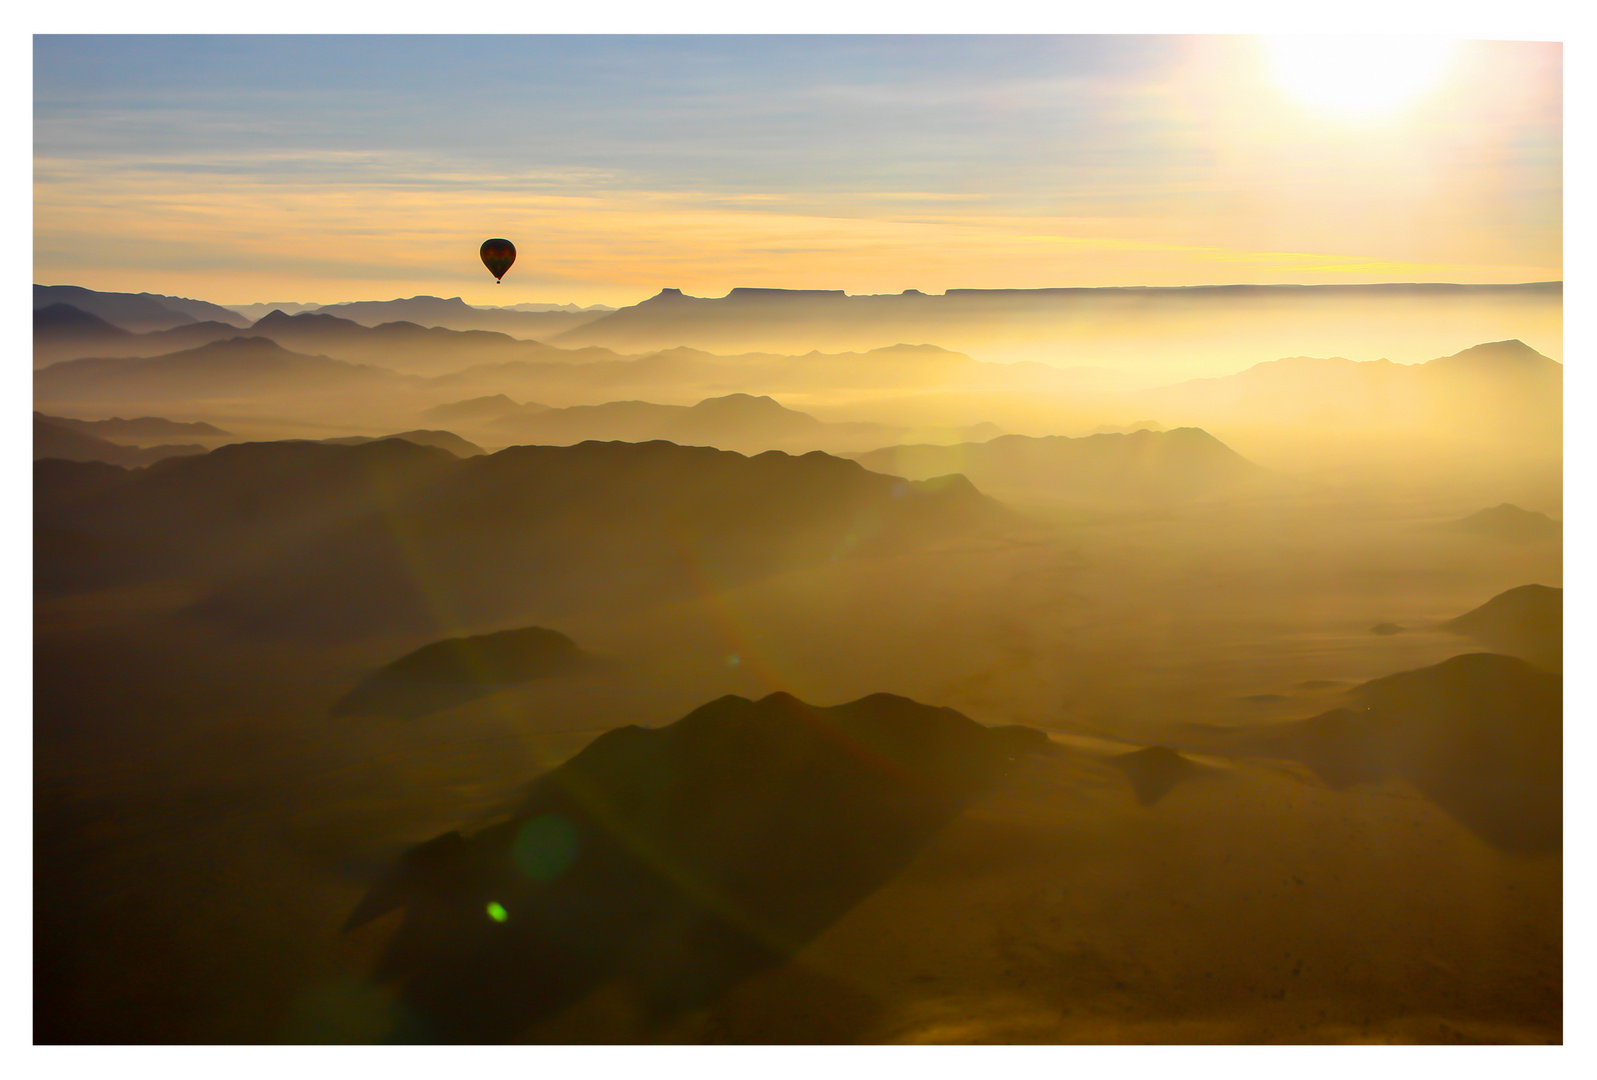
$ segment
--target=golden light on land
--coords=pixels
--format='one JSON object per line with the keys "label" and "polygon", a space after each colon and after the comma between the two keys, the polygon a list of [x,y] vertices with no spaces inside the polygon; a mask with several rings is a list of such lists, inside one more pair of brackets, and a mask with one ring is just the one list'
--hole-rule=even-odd
{"label": "golden light on land", "polygon": [[1267,38],[1267,47],[1276,79],[1293,97],[1319,110],[1350,118],[1378,116],[1410,104],[1436,85],[1456,52],[1456,41],[1434,38],[1299,35]]}

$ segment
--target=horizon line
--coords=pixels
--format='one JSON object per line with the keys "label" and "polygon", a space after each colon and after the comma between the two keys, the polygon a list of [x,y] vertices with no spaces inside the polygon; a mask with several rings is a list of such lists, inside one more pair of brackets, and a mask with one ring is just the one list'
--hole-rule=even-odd
{"label": "horizon line", "polygon": [[[701,296],[690,294],[679,288],[662,286],[655,292],[632,304],[618,305],[610,310],[620,310],[665,296],[676,296],[685,299],[716,301],[729,299],[739,294],[786,294],[842,297],[846,299],[915,296],[931,298],[957,295],[1011,293],[1108,292],[1166,292],[1231,289],[1284,289],[1327,290],[1332,289],[1429,288],[1485,289],[1563,286],[1563,278],[1537,281],[1479,283],[1400,281],[1354,283],[1261,283],[1239,282],[1221,284],[1153,285],[1041,286],[1027,288],[946,288],[940,294],[912,288],[888,293],[849,293],[844,290],[745,286],[733,286],[724,296]],[[422,299],[458,300],[470,307],[497,309],[502,306],[470,304],[459,295],[447,297],[428,292],[384,300],[348,300],[323,303],[307,301],[251,301],[240,303],[207,302],[222,307],[241,307],[277,303],[302,303],[325,307],[364,303],[386,303]],[[33,281],[33,288],[81,288],[86,291],[111,294],[165,296],[193,300],[201,297],[144,290],[140,293],[95,289],[70,283],[46,284]],[[524,300],[517,303],[558,303],[554,301]],[[574,305],[584,309],[611,306],[602,305]]]}

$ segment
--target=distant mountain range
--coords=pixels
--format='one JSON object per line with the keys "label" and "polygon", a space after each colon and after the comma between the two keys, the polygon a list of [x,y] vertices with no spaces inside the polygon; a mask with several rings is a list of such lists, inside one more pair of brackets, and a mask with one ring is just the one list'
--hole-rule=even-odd
{"label": "distant mountain range", "polygon": [[529,312],[539,312],[556,311],[573,313],[582,312],[593,312],[608,313],[617,309],[607,305],[593,305],[583,306],[572,303],[550,303],[525,302],[511,305],[478,305],[487,309]]}
{"label": "distant mountain range", "polygon": [[[865,356],[719,357],[685,350],[634,359],[593,358],[594,350],[564,351],[483,332],[458,332],[391,323],[373,330],[320,314],[266,317],[240,337],[236,330],[206,323],[130,338],[154,349],[199,331],[233,335],[198,346],[155,356],[63,361],[35,371],[35,401],[79,408],[110,405],[193,407],[196,402],[277,401],[350,401],[351,407],[404,409],[430,425],[466,426],[475,439],[497,445],[516,443],[573,443],[591,439],[637,441],[660,439],[755,452],[769,449],[855,451],[899,439],[905,429],[872,423],[825,423],[764,396],[731,393],[687,406],[635,401],[555,409],[536,403],[519,404],[503,392],[417,411],[414,403],[445,399],[476,388],[534,386],[563,395],[590,395],[641,383],[672,394],[692,385],[730,379],[818,384],[828,379],[863,383],[949,377],[949,372],[1024,376],[1044,365],[983,365],[937,348],[901,347]],[[465,346],[565,360],[481,365],[429,379],[282,347],[277,338],[299,339],[358,355],[384,355],[382,340],[424,339],[438,335],[465,340]],[[992,424],[941,432],[943,438],[987,438],[1002,432]],[[414,346],[424,354],[425,339]]]}
{"label": "distant mountain range", "polygon": [[[684,348],[627,358],[602,349],[567,350],[484,331],[462,332],[392,322],[372,329],[324,314],[270,315],[244,330],[205,322],[147,334],[127,334],[61,306],[39,314],[66,337],[123,352],[158,350],[218,336],[222,339],[151,356],[70,360],[36,370],[35,400],[49,409],[107,404],[182,408],[184,403],[255,399],[331,401],[336,393],[383,410],[383,425],[406,422],[459,430],[478,443],[573,442],[592,438],[665,439],[746,449],[806,447],[856,454],[906,438],[903,427],[863,424],[830,425],[772,403],[763,417],[722,415],[711,424],[709,399],[751,399],[825,392],[907,393],[958,389],[975,401],[1071,400],[1078,412],[1159,416],[1169,425],[1207,430],[1240,447],[1285,446],[1327,461],[1358,454],[1375,462],[1392,453],[1439,448],[1452,458],[1519,453],[1555,457],[1561,450],[1562,366],[1516,340],[1484,344],[1420,365],[1295,358],[1261,364],[1231,376],[1124,394],[1067,394],[1068,373],[1037,363],[992,364],[932,346],[895,346],[863,354],[719,355]],[[903,449],[896,470],[922,476],[950,455]],[[697,406],[658,403],[697,388],[717,388]],[[608,404],[551,410],[544,402],[598,397]],[[1038,467],[1005,465],[1001,486]],[[445,371],[428,377],[395,372],[391,365]],[[962,436],[967,442],[985,442],[998,432],[989,427]],[[1161,425],[1144,421],[1124,426],[1151,432]],[[976,456],[988,462],[1001,450],[989,448]]]}
{"label": "distant mountain range", "polygon": [[[484,425],[501,442],[565,445],[592,439],[640,442],[662,439],[684,445],[707,445],[751,454],[774,449],[801,452],[818,449],[834,454],[882,444],[903,436],[903,429],[875,423],[825,423],[808,414],[785,407],[768,396],[734,394],[703,400],[692,406],[656,404],[639,400],[553,409],[539,404],[512,408]],[[991,437],[1003,433],[991,425],[979,425],[960,433],[950,433],[954,438]]]}
{"label": "distant mountain range", "polygon": [[240,326],[247,325],[247,319],[230,309],[203,301],[145,293],[136,294],[98,292],[70,285],[46,286],[34,284],[33,289],[33,306],[36,310],[58,304],[67,304],[124,330],[139,332],[165,329],[191,322],[209,320]]}
{"label": "distant mountain range", "polygon": [[196,444],[158,445],[144,448],[119,444],[86,431],[76,422],[35,413],[33,429],[33,459],[58,459],[80,462],[102,462],[126,468],[141,467],[171,457],[205,453],[206,447]]}
{"label": "distant mountain range", "polygon": [[45,417],[52,422],[107,439],[145,440],[181,436],[210,439],[230,437],[230,433],[208,423],[200,422],[180,422],[158,417],[144,417],[125,419],[118,417],[95,420],[72,419],[63,417]]}
{"label": "distant mountain range", "polygon": [[318,440],[324,444],[353,446],[388,439],[402,439],[417,445],[436,447],[447,451],[457,457],[470,457],[485,454],[484,449],[447,430],[414,430],[381,436],[346,436]]}
{"label": "distant mountain range", "polygon": [[962,480],[922,486],[868,472],[856,463],[819,453],[743,455],[661,442],[522,447],[462,460],[440,449],[390,439],[349,446],[296,442],[231,444],[199,457],[167,461],[137,473],[106,475],[100,466],[45,461],[35,473],[36,581],[41,591],[173,578],[203,584],[196,615],[252,632],[335,636],[371,632],[459,633],[462,627],[551,621],[581,610],[630,608],[660,602],[712,583],[727,585],[860,552],[897,550],[981,528],[1008,527],[1013,517]]}
{"label": "distant mountain range", "polygon": [[459,392],[480,388],[489,394],[529,388],[536,393],[586,395],[597,392],[681,393],[685,386],[750,391],[812,390],[819,388],[921,388],[929,382],[985,388],[1060,389],[1073,384],[1074,375],[1042,363],[991,364],[934,346],[893,345],[866,353],[724,356],[680,347],[642,356],[626,356],[598,347],[561,348],[485,330],[462,331],[395,321],[371,327],[324,311],[289,315],[272,312],[245,329],[215,322],[195,322],[161,331],[128,335],[63,307],[35,320],[35,363],[94,357],[154,357],[243,336],[266,337],[289,350],[432,376],[450,373]]}
{"label": "distant mountain range", "polygon": [[[1350,319],[1385,325],[1419,310],[1473,326],[1483,336],[1497,326],[1520,326],[1525,334],[1558,324],[1561,282],[1518,285],[1251,285],[1162,288],[951,289],[939,296],[908,290],[900,294],[850,296],[841,291],[735,288],[722,298],[693,297],[669,288],[644,301],[566,331],[550,342],[564,346],[597,345],[628,352],[649,351],[684,345],[715,351],[857,351],[903,341],[927,341],[986,355],[1026,342],[1057,355],[1078,357],[1107,348],[1118,357],[1128,341],[1141,351],[1166,353],[1186,339],[1188,351],[1219,330],[1226,340],[1245,340],[1252,327],[1267,327],[1266,340],[1302,340],[1305,328]],[[1506,320],[1486,318],[1489,307],[1522,309],[1522,314]],[[1103,363],[1095,355],[1075,363]]]}
{"label": "distant mountain range", "polygon": [[737,392],[778,396],[843,391],[926,393],[931,387],[943,392],[959,389],[1034,398],[1039,395],[1067,393],[1076,378],[1072,373],[1041,363],[987,363],[936,346],[899,344],[862,353],[810,353],[799,355],[756,353],[727,356],[684,348],[610,360],[568,353],[546,361],[471,366],[435,379],[433,386],[456,397],[502,393],[547,401],[603,397],[681,398],[684,392],[719,396]]}
{"label": "distant mountain range", "polygon": [[140,333],[170,329],[194,322],[212,322],[242,328],[278,310],[287,315],[323,312],[366,326],[403,321],[426,327],[441,327],[457,330],[493,330],[523,338],[544,338],[581,325],[615,310],[604,306],[579,308],[574,305],[526,304],[503,308],[470,306],[461,299],[422,296],[386,301],[368,301],[323,305],[294,303],[224,306],[193,299],[146,293],[137,294],[100,292],[76,286],[34,286],[34,309],[66,304],[126,331]]}
{"label": "distant mountain range", "polygon": [[1020,491],[1091,500],[1172,502],[1255,489],[1271,476],[1201,429],[1179,428],[1169,431],[1138,430],[1130,434],[1100,434],[1080,438],[1007,435],[984,442],[949,446],[901,445],[850,456],[874,471],[918,479],[959,472],[986,491]]}
{"label": "distant mountain range", "polygon": [[286,302],[266,302],[243,305],[223,305],[245,318],[250,324],[275,311],[280,311],[285,314],[292,315],[319,310],[323,305],[316,303]]}
{"label": "distant mountain range", "polygon": [[34,372],[35,399],[42,402],[129,403],[171,402],[176,403],[214,399],[293,396],[311,393],[370,391],[407,385],[406,378],[389,370],[292,352],[264,337],[237,337],[159,356],[144,358],[91,358],[60,362]]}
{"label": "distant mountain range", "polygon": [[559,350],[497,332],[426,327],[409,322],[391,322],[372,327],[327,313],[311,312],[291,316],[274,310],[245,328],[214,321],[191,322],[173,328],[136,334],[125,332],[65,304],[35,311],[34,355],[36,364],[90,357],[151,357],[243,336],[264,337],[294,351],[330,356],[356,363],[368,363],[399,371],[437,374],[477,364],[548,360],[572,362],[621,359],[616,353],[600,349]]}
{"label": "distant mountain range", "polygon": [[[1228,377],[1190,381],[1132,394],[1136,404],[1161,417],[1208,426],[1271,427],[1310,426],[1353,434],[1370,430],[1412,429],[1430,426],[1459,429],[1465,436],[1544,435],[1561,439],[1562,366],[1516,339],[1483,344],[1423,364],[1403,365],[1384,360],[1357,362],[1341,358],[1294,357],[1260,364]],[[1486,432],[1466,418],[1491,424]]]}
{"label": "distant mountain range", "polygon": [[326,305],[315,310],[319,313],[333,315],[368,326],[397,321],[411,322],[422,326],[461,330],[492,330],[527,338],[547,338],[605,316],[605,311],[577,311],[555,310],[533,311],[472,307],[458,297],[447,299],[429,296],[416,296],[388,301],[366,301]]}
{"label": "distant mountain range", "polygon": [[[460,330],[401,321],[368,326],[330,311],[372,319],[406,312],[432,320],[474,311],[460,299],[416,298],[291,315],[272,311],[247,328],[205,319],[135,333],[57,299],[35,311],[35,360],[72,357],[38,370],[35,401],[52,413],[110,402],[159,412],[195,401],[277,399],[274,413],[305,421],[311,405],[325,406],[313,422],[325,424],[341,410],[329,395],[336,390],[378,410],[370,430],[482,424],[464,433],[473,441],[568,440],[610,436],[709,441],[668,404],[741,395],[781,399],[829,395],[876,402],[877,416],[953,431],[982,419],[1010,431],[1058,432],[1170,427],[1201,428],[1249,456],[1288,469],[1382,468],[1397,455],[1406,462],[1555,461],[1562,448],[1562,366],[1517,339],[1488,342],[1419,365],[1298,356],[1257,364],[1237,374],[1132,391],[1083,388],[1078,371],[1040,362],[991,363],[936,345],[894,344],[866,351],[720,354],[682,346],[629,355],[600,346],[564,347],[581,339],[563,332],[559,346],[486,329]],[[947,310],[1087,312],[1082,304],[1200,305],[1219,301],[1280,306],[1350,297],[1415,298],[1532,297],[1556,307],[1562,291],[1556,286],[1273,287],[1183,290],[1050,290],[878,298],[742,289],[717,302],[668,296],[655,299],[668,310],[739,312],[757,321],[769,310],[873,311],[876,301],[916,305],[936,299]],[[531,404],[480,417],[421,415],[458,401],[500,398],[602,410],[522,422],[540,407]],[[84,294],[106,313],[149,312],[171,298],[39,288],[39,299]],[[614,312],[591,324],[642,319],[648,304]],[[832,451],[863,452],[870,444],[847,437],[821,444]],[[573,314],[497,311],[512,320]],[[1160,422],[1104,423],[1154,415]],[[903,437],[884,430],[882,446]],[[935,321],[913,332],[934,333]]]}
{"label": "distant mountain range", "polygon": [[493,394],[461,401],[447,403],[430,408],[418,414],[421,419],[446,425],[461,424],[473,425],[489,423],[514,413],[527,415],[551,407],[532,402],[519,404],[505,394]]}
{"label": "distant mountain range", "polygon": [[633,355],[683,347],[720,353],[865,352],[903,342],[930,342],[989,361],[1037,360],[1076,371],[1079,389],[1109,370],[1144,381],[1159,371],[1224,370],[1296,347],[1299,351],[1371,349],[1413,361],[1429,341],[1480,341],[1517,336],[1530,341],[1558,341],[1562,331],[1562,283],[1547,282],[1516,285],[1389,284],[1345,286],[1205,286],[1182,288],[1073,288],[1018,290],[950,290],[942,294],[848,295],[840,291],[737,288],[720,298],[691,297],[669,288],[638,304],[614,310],[538,304],[478,308],[455,298],[428,296],[326,305],[245,305],[232,309],[193,300],[144,294],[140,311],[128,307],[132,294],[105,294],[64,286],[35,288],[35,307],[64,301],[132,332],[165,329],[193,320],[241,325],[279,308],[287,314],[323,312],[369,326],[398,321],[457,330],[488,330],[566,347],[598,346]]}

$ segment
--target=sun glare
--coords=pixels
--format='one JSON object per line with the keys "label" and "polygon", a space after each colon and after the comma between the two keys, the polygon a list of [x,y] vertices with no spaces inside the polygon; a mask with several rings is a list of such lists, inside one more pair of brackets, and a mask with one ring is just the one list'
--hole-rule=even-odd
{"label": "sun glare", "polygon": [[1456,42],[1448,39],[1408,37],[1314,36],[1270,37],[1267,47],[1277,81],[1294,97],[1317,109],[1351,118],[1374,116],[1396,110],[1412,102],[1436,84],[1454,55]]}

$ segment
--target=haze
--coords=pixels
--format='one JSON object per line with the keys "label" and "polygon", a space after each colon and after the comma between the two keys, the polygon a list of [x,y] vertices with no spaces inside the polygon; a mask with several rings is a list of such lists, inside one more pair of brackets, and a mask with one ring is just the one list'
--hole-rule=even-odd
{"label": "haze", "polygon": [[[34,489],[34,1040],[43,1043],[1558,1043],[1563,1040],[1561,47],[1554,42],[1183,37],[39,37],[35,39]],[[518,257],[498,285],[477,254],[487,237],[512,239]]]}

